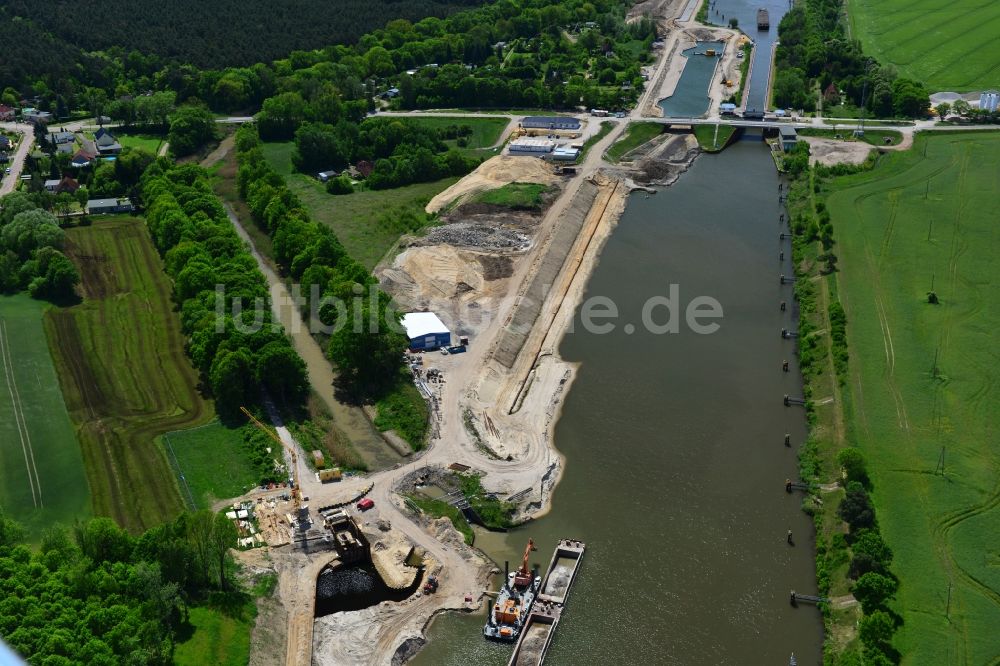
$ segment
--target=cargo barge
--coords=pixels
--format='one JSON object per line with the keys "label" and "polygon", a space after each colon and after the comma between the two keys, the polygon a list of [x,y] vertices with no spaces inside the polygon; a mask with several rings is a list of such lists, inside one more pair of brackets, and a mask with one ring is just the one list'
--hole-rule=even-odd
{"label": "cargo barge", "polygon": [[757,26],[758,30],[769,30],[769,14],[767,9],[761,8],[757,10]]}
{"label": "cargo barge", "polygon": [[582,560],[586,545],[579,540],[563,539],[557,545],[545,575],[540,594],[529,614],[510,660],[507,666],[540,666],[544,660],[554,635]]}

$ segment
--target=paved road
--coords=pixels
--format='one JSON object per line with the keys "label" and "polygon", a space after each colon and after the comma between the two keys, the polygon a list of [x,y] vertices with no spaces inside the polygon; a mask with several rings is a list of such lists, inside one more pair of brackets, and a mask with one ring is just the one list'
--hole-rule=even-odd
{"label": "paved road", "polygon": [[4,170],[9,167],[12,173],[4,175],[0,187],[0,197],[13,191],[16,187],[24,167],[25,161],[34,143],[34,132],[31,125],[18,123],[0,123],[0,127],[7,131],[21,132],[22,137],[10,162],[4,166]]}

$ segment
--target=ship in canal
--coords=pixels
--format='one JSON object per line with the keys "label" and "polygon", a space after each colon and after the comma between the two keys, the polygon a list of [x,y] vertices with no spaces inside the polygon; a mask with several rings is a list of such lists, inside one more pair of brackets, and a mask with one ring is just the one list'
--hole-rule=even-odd
{"label": "ship in canal", "polygon": [[560,539],[546,573],[541,591],[535,604],[529,615],[507,666],[542,666],[565,608],[571,588],[576,578],[586,547],[584,542],[574,539]]}
{"label": "ship in canal", "polygon": [[757,10],[757,26],[758,30],[769,30],[769,14],[767,9],[761,8]]}
{"label": "ship in canal", "polygon": [[504,582],[492,607],[482,633],[486,638],[506,642],[512,642],[518,639],[541,587],[541,577],[536,571],[529,569],[529,555],[535,548],[533,540],[529,539],[525,550],[520,568],[513,572],[506,571],[506,564]]}

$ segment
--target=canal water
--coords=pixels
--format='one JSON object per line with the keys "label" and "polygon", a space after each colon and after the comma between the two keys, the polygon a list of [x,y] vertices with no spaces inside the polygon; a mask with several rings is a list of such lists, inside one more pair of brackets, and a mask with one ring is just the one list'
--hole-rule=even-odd
{"label": "canal water", "polygon": [[[697,42],[696,46],[683,51],[682,54],[686,59],[682,74],[671,96],[660,101],[659,105],[663,110],[663,115],[667,117],[697,117],[705,114],[709,105],[708,89],[720,60],[719,56],[725,47],[725,42]],[[706,50],[714,50],[717,56],[705,56]]]}
{"label": "canal water", "polygon": [[[778,176],[760,138],[735,143],[719,155],[701,155],[676,184],[651,197],[633,195],[588,284],[587,296],[608,296],[621,313],[613,333],[597,336],[577,324],[560,346],[561,356],[580,365],[556,429],[556,444],[568,460],[549,515],[509,533],[476,540],[498,563],[518,561],[529,536],[540,546],[531,561],[546,564],[558,537],[577,537],[589,543],[583,564],[549,655],[548,664],[787,664],[792,652],[803,665],[821,663],[822,624],[816,607],[788,605],[789,590],[816,593],[811,520],[800,510],[801,496],[785,494],[784,479],[797,477],[795,448],[807,434],[802,408],[783,406],[782,396],[802,394],[792,341],[780,338],[780,328],[793,328],[792,312],[779,312],[779,301],[792,299],[790,285],[779,285],[779,273],[792,273],[789,262],[779,263]],[[487,643],[481,636],[482,614],[445,614],[429,628],[430,642],[412,663],[427,665],[502,665],[509,659],[511,647]],[[642,327],[639,313],[648,298],[670,294],[670,284],[678,285],[682,322],[677,334],[655,334]],[[715,334],[696,334],[683,323],[684,307],[698,295],[717,299],[724,311]],[[782,359],[792,361],[792,373],[781,372]],[[659,308],[653,317],[662,324],[667,312]],[[783,446],[784,433],[790,433],[794,448]],[[785,542],[791,529],[794,545]]]}
{"label": "canal water", "polygon": [[[791,5],[790,0],[714,0],[709,9],[709,21],[715,24],[728,26],[731,18],[737,17],[739,28],[754,41],[753,60],[748,88],[746,110],[767,111],[769,102],[767,92],[773,47],[778,40],[778,24]],[[757,30],[757,11],[759,7],[769,11],[770,30]]]}

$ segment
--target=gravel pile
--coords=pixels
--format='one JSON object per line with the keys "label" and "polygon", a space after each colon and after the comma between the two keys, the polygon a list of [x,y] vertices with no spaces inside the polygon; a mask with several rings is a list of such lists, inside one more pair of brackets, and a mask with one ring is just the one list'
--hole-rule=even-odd
{"label": "gravel pile", "polygon": [[518,251],[526,249],[531,245],[531,236],[515,230],[476,223],[457,223],[443,226],[432,229],[422,241],[425,245],[447,244],[455,246],[491,250],[499,250]]}

